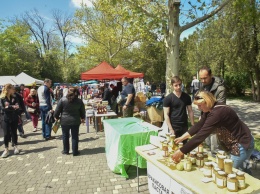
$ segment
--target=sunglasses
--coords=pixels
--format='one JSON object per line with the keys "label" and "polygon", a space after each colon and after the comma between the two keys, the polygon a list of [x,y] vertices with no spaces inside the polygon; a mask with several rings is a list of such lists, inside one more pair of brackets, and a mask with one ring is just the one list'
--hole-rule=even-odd
{"label": "sunglasses", "polygon": [[203,98],[199,96],[195,96],[194,99],[197,100],[203,99]]}

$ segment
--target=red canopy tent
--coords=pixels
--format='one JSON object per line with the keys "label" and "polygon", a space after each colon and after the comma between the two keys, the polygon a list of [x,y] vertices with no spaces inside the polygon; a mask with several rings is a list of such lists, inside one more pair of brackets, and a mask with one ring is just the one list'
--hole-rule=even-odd
{"label": "red canopy tent", "polygon": [[83,73],[81,73],[81,80],[90,80],[97,79],[95,80],[112,79],[120,79],[125,76],[128,77],[128,74],[130,73],[119,71],[115,69],[110,65],[106,62],[104,61],[95,67]]}
{"label": "red canopy tent", "polygon": [[126,69],[119,64],[118,64],[116,68],[114,69],[121,71],[121,72],[130,73],[125,77],[132,78],[137,78],[144,77],[144,74],[143,73],[133,72]]}

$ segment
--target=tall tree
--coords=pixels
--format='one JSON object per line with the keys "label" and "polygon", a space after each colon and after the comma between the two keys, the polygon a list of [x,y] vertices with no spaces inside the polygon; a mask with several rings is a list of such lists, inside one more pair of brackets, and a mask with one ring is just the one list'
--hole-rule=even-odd
{"label": "tall tree", "polygon": [[128,11],[123,5],[113,6],[105,1],[96,1],[91,8],[84,6],[77,10],[75,16],[75,25],[81,37],[85,39],[87,45],[91,45],[94,47],[82,48],[81,49],[80,53],[84,53],[87,49],[88,52],[93,53],[93,58],[96,58],[96,63],[106,59],[110,64],[115,65],[113,59],[123,50],[129,48],[136,42],[140,40],[141,35],[137,30],[132,28],[128,23],[129,19],[127,16]]}
{"label": "tall tree", "polygon": [[31,42],[30,36],[31,36],[29,29],[21,23],[18,22],[12,25],[4,27],[4,30],[0,32],[0,70],[1,68],[0,75],[16,75],[23,71],[31,71],[32,69],[31,75],[39,77],[40,69],[39,57],[36,46],[35,44]]}
{"label": "tall tree", "polygon": [[188,9],[188,13],[186,13],[186,19],[182,19],[186,22],[181,26],[180,23],[180,12],[181,0],[170,0],[166,1],[160,0],[156,1],[144,0],[137,1],[139,2],[128,0],[111,0],[111,2],[120,4],[124,2],[128,4],[130,10],[133,12],[144,15],[152,22],[158,23],[159,20],[161,25],[157,26],[161,28],[165,39],[165,43],[167,58],[166,67],[166,71],[167,91],[170,91],[169,83],[170,79],[173,75],[178,75],[180,67],[179,55],[180,37],[181,33],[190,28],[208,19],[216,14],[228,4],[232,0],[226,0],[221,3],[216,3],[217,1],[212,0],[212,2],[206,3],[209,1],[202,1],[198,0],[194,2],[189,1],[188,3],[190,7],[184,9],[186,10]]}
{"label": "tall tree", "polygon": [[54,19],[54,23],[56,30],[58,30],[59,33],[61,37],[63,46],[63,64],[65,67],[66,61],[66,60],[68,57],[68,50],[70,46],[70,44],[69,37],[73,35],[74,35],[73,20],[73,16],[66,14],[68,13],[63,13],[59,10],[55,9],[57,10],[53,10],[52,13]]}

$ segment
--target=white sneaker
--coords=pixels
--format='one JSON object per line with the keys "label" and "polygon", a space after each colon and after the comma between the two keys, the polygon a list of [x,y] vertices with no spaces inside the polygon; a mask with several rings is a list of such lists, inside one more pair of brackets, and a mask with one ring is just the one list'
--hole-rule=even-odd
{"label": "white sneaker", "polygon": [[37,130],[37,128],[34,128],[33,132],[36,132]]}
{"label": "white sneaker", "polygon": [[3,158],[5,158],[9,156],[9,150],[5,150],[1,156]]}
{"label": "white sneaker", "polygon": [[16,155],[20,153],[19,149],[16,147],[14,147],[14,154]]}

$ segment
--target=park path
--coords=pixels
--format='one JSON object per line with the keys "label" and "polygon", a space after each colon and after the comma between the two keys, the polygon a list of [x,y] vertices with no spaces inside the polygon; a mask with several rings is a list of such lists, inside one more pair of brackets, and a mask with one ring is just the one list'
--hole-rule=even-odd
{"label": "park path", "polygon": [[[19,138],[19,146],[22,152],[18,155],[13,155],[13,150],[11,149],[11,156],[5,159],[0,158],[0,194],[5,193],[35,193],[39,194],[44,193],[60,193],[64,194],[71,193],[80,193],[95,194],[104,193],[111,194],[118,193],[137,194],[137,186],[136,167],[129,168],[129,179],[126,179],[117,174],[112,173],[107,165],[105,151],[105,137],[104,132],[95,133],[94,129],[91,125],[90,133],[86,133],[86,126],[82,124],[80,128],[79,145],[79,149],[82,155],[75,157],[71,155],[61,155],[62,146],[61,129],[54,135],[55,139],[50,141],[42,140],[41,129],[35,133],[32,132],[33,128],[32,123],[28,122],[24,126],[27,138],[23,139]],[[255,135],[260,134],[259,124],[260,112],[260,107],[258,103],[246,103],[236,100],[228,100],[227,104],[233,107],[237,112],[240,118],[248,124]],[[141,168],[140,187],[141,194],[148,194],[147,175],[145,170]],[[253,176],[260,179],[260,164],[253,169]],[[3,143],[1,139],[0,145],[3,151]]]}

